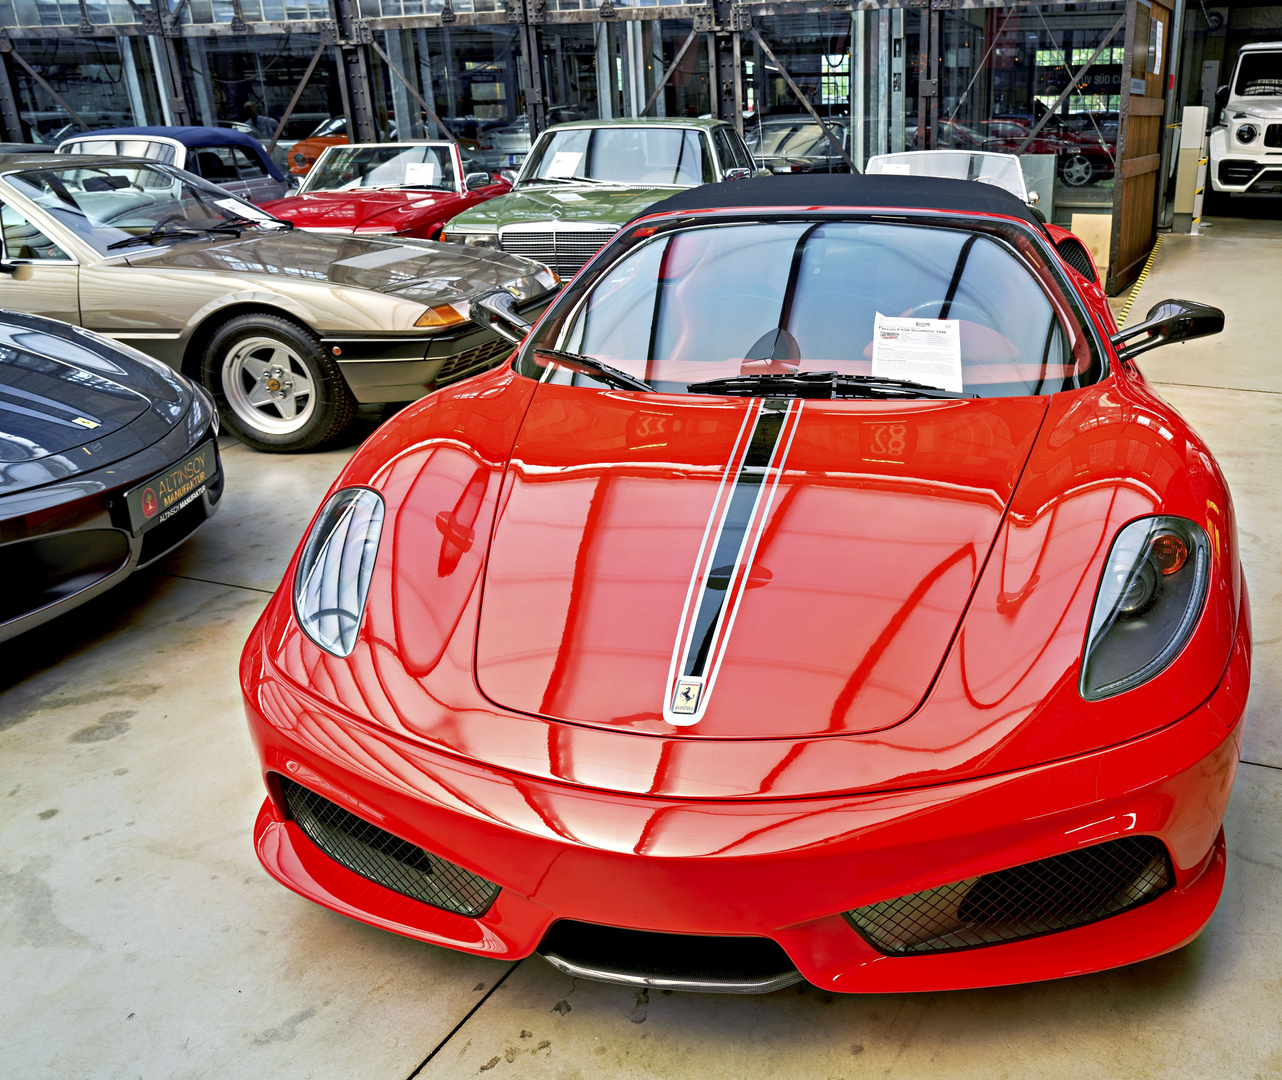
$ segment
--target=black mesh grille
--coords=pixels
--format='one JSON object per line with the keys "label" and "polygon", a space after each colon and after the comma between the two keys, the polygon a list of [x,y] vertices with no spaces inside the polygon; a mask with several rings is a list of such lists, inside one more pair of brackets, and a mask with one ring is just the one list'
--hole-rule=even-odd
{"label": "black mesh grille", "polygon": [[1089,281],[1096,282],[1096,276],[1088,253],[1083,244],[1075,238],[1065,238],[1057,244],[1057,250],[1066,263]]}
{"label": "black mesh grille", "polygon": [[442,386],[492,367],[514,351],[514,344],[499,338],[446,358],[436,377],[436,386]]}
{"label": "black mesh grille", "polygon": [[1270,124],[1265,128],[1264,143],[1265,146],[1271,148],[1282,148],[1282,124]]}
{"label": "black mesh grille", "polygon": [[913,955],[969,949],[1053,933],[1106,918],[1155,898],[1172,885],[1173,875],[1164,845],[1153,836],[1137,836],[1109,842],[1036,862],[866,906],[846,913],[848,920],[877,949],[890,955]]}
{"label": "black mesh grille", "polygon": [[1237,186],[1249,183],[1261,168],[1258,164],[1248,161],[1225,160],[1219,164],[1219,182]]}
{"label": "black mesh grille", "polygon": [[322,852],[352,871],[387,888],[430,905],[464,916],[479,917],[491,907],[500,887],[375,826],[286,777],[279,778],[289,815]]}

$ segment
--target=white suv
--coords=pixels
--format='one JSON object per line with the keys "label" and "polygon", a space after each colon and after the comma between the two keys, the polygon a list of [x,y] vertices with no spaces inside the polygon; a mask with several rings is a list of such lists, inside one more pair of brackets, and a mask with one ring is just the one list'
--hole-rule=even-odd
{"label": "white suv", "polygon": [[1282,42],[1248,44],[1240,50],[1228,91],[1228,99],[1221,112],[1221,124],[1212,130],[1210,138],[1210,167],[1213,190],[1226,193],[1282,194]]}

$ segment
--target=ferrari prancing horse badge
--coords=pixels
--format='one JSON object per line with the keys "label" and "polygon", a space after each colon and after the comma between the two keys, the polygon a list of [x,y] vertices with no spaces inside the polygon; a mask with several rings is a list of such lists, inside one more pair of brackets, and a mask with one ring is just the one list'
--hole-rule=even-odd
{"label": "ferrari prancing horse badge", "polygon": [[682,678],[677,681],[676,687],[670,711],[676,714],[694,714],[697,710],[702,690],[702,679],[692,678]]}

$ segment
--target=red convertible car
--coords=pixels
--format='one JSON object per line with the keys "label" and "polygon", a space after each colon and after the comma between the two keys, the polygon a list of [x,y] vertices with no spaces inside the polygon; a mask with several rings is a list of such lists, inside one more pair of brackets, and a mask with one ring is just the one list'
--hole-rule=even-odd
{"label": "red convertible car", "polygon": [[804,979],[832,991],[875,992],[975,987],[1073,975],[1150,958],[1192,941],[1216,907],[1226,867],[1222,821],[1235,771],[1249,674],[1250,624],[1231,497],[1206,447],[1131,362],[1144,349],[1222,329],[1218,309],[1168,300],[1119,333],[1081,243],[989,184],[905,175],[757,178],[685,191],[629,223],[528,328],[502,291],[473,299],[472,312],[522,341],[510,363],[421,400],[378,429],[338,478],[242,654],[241,685],[268,792],[254,828],[259,860],[282,884],[335,911],[426,942],[506,959],[539,953],[567,974],[641,986],[758,993]]}
{"label": "red convertible car", "polygon": [[483,201],[510,192],[510,184],[488,171],[467,171],[468,164],[457,143],[434,142],[339,145],[326,149],[296,194],[264,204],[264,208],[276,216],[292,221],[297,227],[318,232],[390,235],[436,240],[448,220]]}

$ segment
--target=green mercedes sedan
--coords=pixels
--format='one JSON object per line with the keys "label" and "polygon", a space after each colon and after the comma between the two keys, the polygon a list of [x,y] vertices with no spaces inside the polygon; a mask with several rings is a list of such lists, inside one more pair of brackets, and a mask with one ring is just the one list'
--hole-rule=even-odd
{"label": "green mercedes sedan", "polygon": [[759,168],[733,125],[716,119],[589,119],[546,128],[527,157],[511,192],[464,212],[446,225],[446,241],[524,256],[549,266],[563,277],[574,275],[623,224],[651,205],[684,188],[756,175]]}

